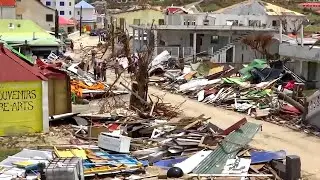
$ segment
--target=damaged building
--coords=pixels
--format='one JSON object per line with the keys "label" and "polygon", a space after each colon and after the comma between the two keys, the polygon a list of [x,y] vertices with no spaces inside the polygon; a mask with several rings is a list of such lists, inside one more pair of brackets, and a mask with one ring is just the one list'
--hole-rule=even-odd
{"label": "damaged building", "polygon": [[[255,58],[259,58],[254,51],[242,43],[242,39],[248,35],[257,34],[278,34],[280,29],[285,29],[286,32],[297,32],[301,27],[301,22],[307,18],[304,15],[263,1],[253,0],[255,1],[245,1],[210,13],[192,9],[187,9],[184,7],[167,7],[165,14],[164,25],[157,25],[153,27],[154,40],[148,40],[154,43],[154,51],[155,55],[159,54],[165,50],[169,51],[173,57],[180,58],[191,56],[207,56],[212,62],[223,63],[238,63],[249,62]],[[147,29],[150,29],[150,26],[144,25],[131,25],[138,37],[134,43],[134,51],[138,51],[142,49],[144,45],[148,43],[147,40],[142,38]],[[272,55],[278,53],[279,41],[275,40],[275,46],[270,46],[269,50]]]}

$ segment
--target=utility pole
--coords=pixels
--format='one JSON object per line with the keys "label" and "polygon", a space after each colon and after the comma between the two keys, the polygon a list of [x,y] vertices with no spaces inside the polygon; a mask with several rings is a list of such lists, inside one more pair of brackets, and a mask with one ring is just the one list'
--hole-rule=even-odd
{"label": "utility pole", "polygon": [[104,7],[104,20],[103,18],[104,24],[104,29],[107,30],[107,23],[108,25],[107,20],[107,3],[105,0],[103,5]]}
{"label": "utility pole", "polygon": [[80,8],[80,37],[82,34],[82,5]]}
{"label": "utility pole", "polygon": [[112,43],[111,41],[112,49],[112,58],[114,55],[114,45],[115,43],[114,38],[115,40],[114,33],[114,23],[112,15],[110,19],[111,21],[111,39]]}
{"label": "utility pole", "polygon": [[54,16],[55,20],[55,36],[58,40],[59,36],[59,19],[58,10],[55,10],[55,18]]}

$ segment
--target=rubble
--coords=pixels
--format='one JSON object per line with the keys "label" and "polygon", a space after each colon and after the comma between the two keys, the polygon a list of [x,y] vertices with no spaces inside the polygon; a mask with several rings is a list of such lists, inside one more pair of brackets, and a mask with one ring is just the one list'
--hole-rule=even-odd
{"label": "rubble", "polygon": [[[269,151],[256,149],[250,146],[253,137],[262,130],[262,126],[248,121],[244,117],[228,128],[222,129],[218,127],[203,114],[197,117],[183,117],[180,105],[173,106],[169,103],[163,102],[163,97],[156,95],[148,95],[144,98],[123,83],[119,84],[127,90],[119,90],[115,85],[119,77],[110,85],[97,79],[92,74],[91,65],[92,61],[89,57],[101,56],[100,61],[108,49],[102,45],[98,47],[86,47],[81,50],[81,62],[73,61],[72,57],[62,59],[57,56],[48,64],[38,58],[37,63],[66,71],[70,78],[70,90],[73,95],[73,102],[78,103],[80,99],[104,98],[103,107],[106,103],[109,107],[99,111],[90,113],[67,113],[50,116],[51,130],[48,134],[29,135],[37,137],[28,140],[27,135],[20,137],[27,141],[28,147],[11,137],[4,137],[2,143],[7,147],[25,148],[18,153],[3,160],[0,164],[0,178],[12,179],[16,178],[35,179],[77,179],[81,180],[87,177],[104,178],[104,176],[126,179],[163,178],[221,177],[225,178],[234,177],[241,179],[248,177],[260,177],[277,178],[290,177],[299,178],[301,169],[299,157],[288,156],[285,151]],[[284,84],[288,78],[291,82],[294,78],[289,79],[282,71],[270,68],[264,60],[257,60],[240,71],[241,78],[235,68],[229,65],[212,65],[206,62],[193,63],[182,70],[165,70],[176,65],[171,65],[170,55],[166,50],[150,63],[149,75],[164,71],[164,78],[152,82],[161,83],[162,87],[195,98],[201,102],[234,110],[267,120],[272,119],[279,122],[283,121],[297,124],[305,111],[299,98],[289,94],[295,94],[291,84]],[[121,99],[115,99],[115,95],[129,93],[142,103],[145,108],[133,108]],[[123,57],[118,59],[125,70],[129,65],[129,58]],[[149,173],[148,169],[155,167],[161,168],[163,172]],[[277,174],[279,167],[286,167],[286,172]],[[107,102],[113,97],[114,104]]]}
{"label": "rubble", "polygon": [[[158,166],[169,173],[164,177],[179,177],[183,175],[187,177],[207,177],[211,176],[220,177],[271,177],[275,176],[269,169],[274,161],[281,162],[286,158],[286,151],[271,152],[258,150],[248,146],[253,136],[261,130],[261,125],[248,122],[245,118],[224,130],[211,123],[209,118],[203,115],[196,117],[186,117],[172,118],[163,114],[153,113],[148,119],[142,118],[135,112],[126,117],[120,113],[109,116],[100,115],[100,117],[88,114],[68,114],[59,116],[59,118],[74,119],[73,126],[69,125],[68,131],[72,131],[75,136],[81,138],[77,140],[70,136],[71,144],[50,146],[45,149],[32,150],[26,149],[19,153],[2,161],[0,165],[3,169],[0,174],[3,176],[36,178],[42,176],[49,178],[57,178],[57,174],[51,172],[57,171],[64,173],[71,172],[78,173],[79,177],[101,176],[105,175],[130,178],[134,172],[140,173],[139,177],[160,177],[159,174],[140,174],[146,171],[147,166],[154,167]],[[173,175],[171,171],[173,167],[181,169],[183,174]],[[61,163],[76,170],[59,169]],[[41,154],[47,154],[52,156],[40,161]],[[25,151],[33,151],[28,157],[22,156]],[[154,113],[158,109],[164,106],[154,106]],[[240,159],[241,170],[236,168]],[[102,127],[97,132],[93,127]],[[46,165],[41,171],[41,163]],[[32,167],[32,174],[27,172]],[[95,133],[99,138],[93,138]],[[206,167],[214,168],[209,171]],[[13,170],[16,175],[11,175]],[[81,133],[81,137],[76,135]],[[100,118],[103,116],[108,118]]]}
{"label": "rubble", "polygon": [[300,128],[304,129],[306,126],[302,124],[305,112],[305,98],[302,94],[303,88],[303,84],[297,76],[290,71],[279,69],[271,68],[264,59],[256,59],[241,69],[237,70],[230,65],[222,65],[204,61],[190,64],[185,66],[183,71],[168,69],[159,81],[153,81],[149,83],[173,92],[180,93],[193,99],[197,99],[200,102],[247,114],[250,116],[277,124],[284,125],[294,129]]}

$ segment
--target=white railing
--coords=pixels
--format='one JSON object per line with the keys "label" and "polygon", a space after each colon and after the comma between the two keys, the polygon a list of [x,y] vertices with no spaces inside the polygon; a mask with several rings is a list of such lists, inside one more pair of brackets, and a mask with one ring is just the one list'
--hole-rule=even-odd
{"label": "white railing", "polygon": [[208,55],[213,55],[214,51],[214,47],[208,47]]}
{"label": "white railing", "polygon": [[309,60],[314,60],[319,61],[320,59],[320,48],[316,47],[313,47],[311,50],[309,46],[303,46],[286,44],[282,43],[279,47],[279,55],[281,56],[285,56],[289,57],[302,59]]}
{"label": "white railing", "polygon": [[179,53],[179,47],[175,47],[165,46],[163,47],[156,47],[157,53],[158,54],[159,54],[166,50],[170,53],[171,56],[174,57],[178,58],[179,56],[180,51]]}
{"label": "white railing", "polygon": [[182,57],[185,57],[192,56],[194,52],[193,51],[193,47],[183,47],[182,50]]}
{"label": "white railing", "polygon": [[181,57],[180,56],[184,58],[185,57],[192,56],[193,54],[193,48],[191,47],[181,47],[183,48],[177,47],[164,46],[162,47],[156,47],[157,54],[159,54],[164,51],[166,50],[170,53],[172,57],[177,58]]}

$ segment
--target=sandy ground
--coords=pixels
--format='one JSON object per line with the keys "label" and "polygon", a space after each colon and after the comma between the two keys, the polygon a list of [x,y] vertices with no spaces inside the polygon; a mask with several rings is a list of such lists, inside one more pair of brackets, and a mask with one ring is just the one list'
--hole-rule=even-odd
{"label": "sandy ground", "polygon": [[[180,95],[172,94],[165,92],[154,87],[149,87],[149,93],[160,95],[165,93],[164,100],[173,104],[179,104],[186,100],[186,101],[182,106],[183,111],[186,116],[198,116],[202,114],[211,118],[212,123],[222,128],[226,128],[228,127],[242,118],[245,117],[252,122],[262,124],[262,131],[258,133],[250,144],[252,146],[260,149],[271,150],[285,150],[288,155],[297,155],[301,157],[301,160],[304,179],[320,179],[320,168],[317,164],[320,160],[320,140],[319,138],[307,135],[301,132],[296,132],[288,128],[279,126],[271,123],[257,120],[239,113],[222,109],[211,105],[207,105],[187,98]],[[89,108],[86,106],[79,106],[73,108],[75,109],[81,109],[92,112],[97,107],[97,102],[91,102]],[[96,43],[98,39],[90,37],[83,37],[82,42],[84,41],[89,44]],[[107,76],[110,82],[114,79],[114,74],[108,71]],[[122,82],[126,81],[121,80]]]}

